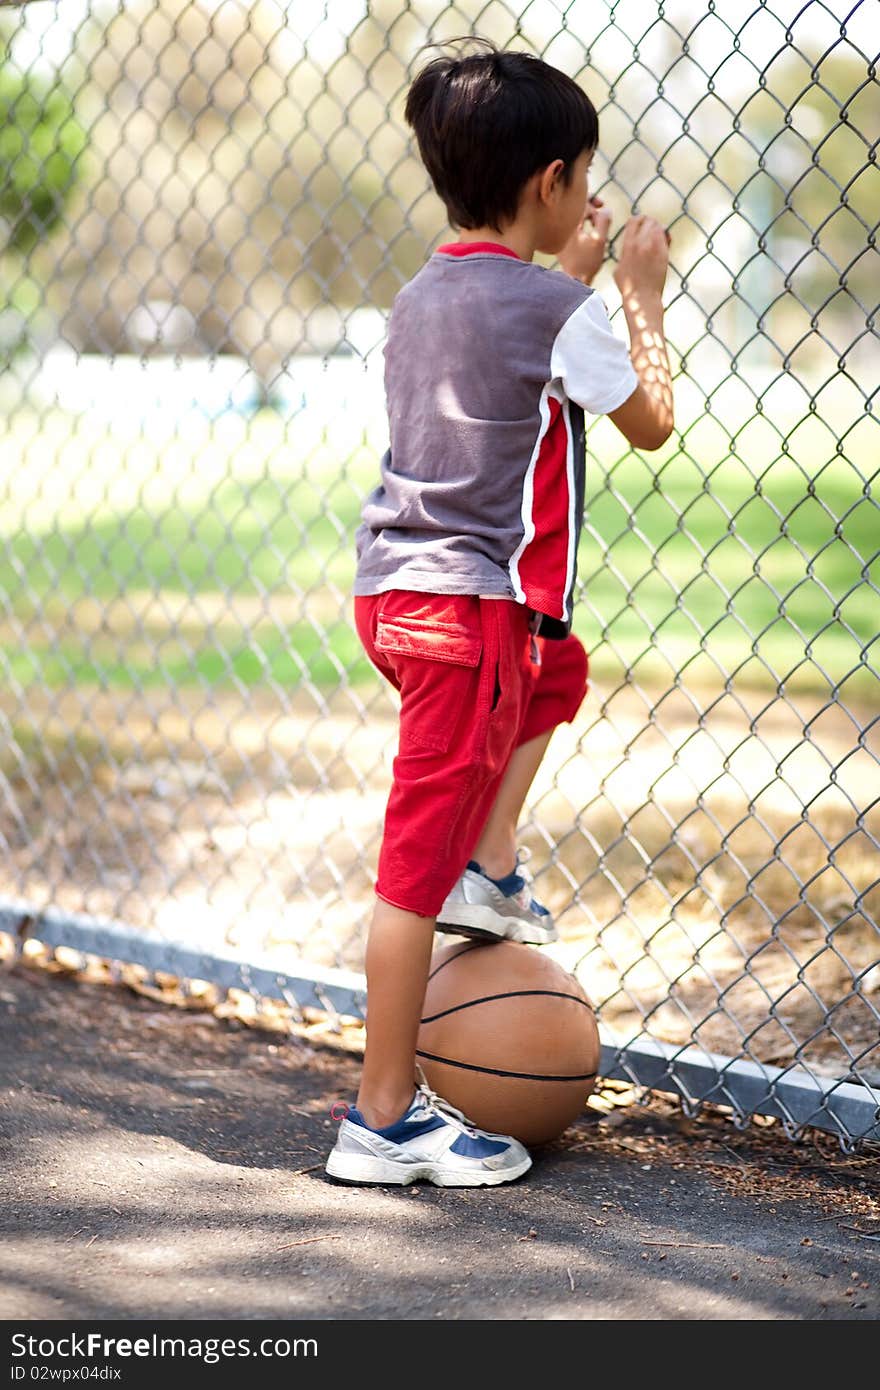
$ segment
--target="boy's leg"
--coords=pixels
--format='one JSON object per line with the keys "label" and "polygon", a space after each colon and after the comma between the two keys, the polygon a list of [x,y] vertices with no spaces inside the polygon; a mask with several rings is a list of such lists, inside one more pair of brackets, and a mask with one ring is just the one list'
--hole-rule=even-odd
{"label": "boy's leg", "polygon": [[376,898],[366,953],[367,1005],[367,1040],[357,1108],[372,1128],[381,1128],[399,1119],[411,1103],[415,1086],[415,1058],[418,1033],[434,941],[435,919],[423,917]]}
{"label": "boy's leg", "polygon": [[525,799],[554,732],[551,728],[522,744],[514,750],[487,821],[472,856],[491,878],[501,878],[511,873],[516,867],[516,832]]}
{"label": "boy's leg", "polygon": [[415,1085],[417,1039],[430,965],[435,919],[407,911],[377,896],[367,948],[367,1035],[362,1079],[355,1108],[342,1119],[336,1141],[324,1169],[331,1178],[351,1183],[406,1184],[420,1180],[443,1186],[489,1187],[520,1178],[531,1167],[531,1157],[517,1139],[480,1130],[426,1087]]}
{"label": "boy's leg", "polygon": [[375,906],[367,947],[367,1042],[358,1104],[344,1118],[325,1170],[331,1178],[353,1182],[405,1183],[422,1179],[446,1186],[487,1186],[516,1179],[530,1167],[529,1154],[515,1138],[483,1133],[424,1086],[416,1088],[416,1047],[433,946],[437,910],[455,879],[465,846],[475,841],[497,790],[518,724],[490,728],[495,677],[501,651],[497,604],[482,613],[479,599],[393,592],[355,602],[356,621],[367,655],[401,693],[400,734],[379,859]]}
{"label": "boy's leg", "polygon": [[588,687],[589,663],[585,648],[575,635],[560,641],[538,639],[540,658],[538,677],[531,690],[518,740],[473,856],[493,879],[509,874],[516,865],[516,830],[526,796],[555,729],[562,722],[572,722],[582,703]]}
{"label": "boy's leg", "polygon": [[531,896],[529,874],[522,868],[516,845],[516,833],[525,798],[556,727],[562,722],[572,722],[584,698],[588,685],[589,663],[583,644],[573,634],[561,641],[538,640],[538,661],[532,648],[533,678],[524,685],[527,697],[514,750],[509,756],[467,867],[437,914],[440,930],[471,936],[546,944],[558,939],[551,913]]}

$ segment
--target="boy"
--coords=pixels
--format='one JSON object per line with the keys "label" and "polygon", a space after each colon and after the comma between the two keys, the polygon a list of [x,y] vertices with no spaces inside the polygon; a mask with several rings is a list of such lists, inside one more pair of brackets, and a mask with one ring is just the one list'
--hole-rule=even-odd
{"label": "boy", "polygon": [[[657,449],[673,431],[672,401],[661,298],[668,261],[667,235],[646,216],[629,219],[616,271],[631,338],[631,358],[589,285],[603,258],[610,216],[587,192],[587,171],[598,141],[597,111],[573,80],[536,58],[484,45],[486,52],[434,60],[420,72],[408,93],[405,113],[430,176],[461,239],[440,247],[396,297],[389,322],[384,364],[391,447],[380,464],[382,481],[363,506],[354,592],[356,629],[373,664],[401,692],[400,728],[366,955],[368,1000],[367,1043],[357,1104],[342,1121],[326,1173],[350,1182],[479,1186],[511,1181],[529,1169],[530,1155],[516,1139],[482,1131],[415,1079],[417,1037],[436,925],[470,936],[541,943],[556,937],[548,911],[533,899],[514,842],[519,813],[556,723],[573,720],[587,689],[587,656],[571,629],[576,550],[584,498],[584,412],[607,413],[632,446]],[[558,256],[562,272],[533,264],[535,251]]]}

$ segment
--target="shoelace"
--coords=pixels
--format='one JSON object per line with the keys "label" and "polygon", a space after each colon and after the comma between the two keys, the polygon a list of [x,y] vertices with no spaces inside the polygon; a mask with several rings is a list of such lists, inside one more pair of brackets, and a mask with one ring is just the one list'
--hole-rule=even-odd
{"label": "shoelace", "polygon": [[422,1097],[427,1108],[450,1122],[463,1133],[473,1137],[477,1136],[477,1130],[466,1118],[464,1114],[432,1090],[422,1069],[419,1064],[416,1069],[421,1081],[416,1090]]}

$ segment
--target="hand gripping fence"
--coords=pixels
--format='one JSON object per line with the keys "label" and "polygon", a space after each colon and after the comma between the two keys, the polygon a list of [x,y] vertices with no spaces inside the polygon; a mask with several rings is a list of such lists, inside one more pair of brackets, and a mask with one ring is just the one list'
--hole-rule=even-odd
{"label": "hand gripping fence", "polygon": [[[634,209],[658,217],[672,234],[666,322],[675,377],[676,434],[657,454],[631,452],[606,419],[592,422],[575,628],[591,652],[592,691],[574,725],[557,730],[522,826],[541,898],[559,919],[558,959],[582,978],[600,1014],[605,1075],[731,1108],[735,1121],[774,1114],[794,1137],[809,1125],[833,1132],[845,1148],[880,1136],[880,1025],[877,431],[874,418],[878,96],[871,3],[595,0],[472,3],[468,0],[71,0],[0,7],[0,346],[2,371],[0,786],[0,938],[7,955],[41,948],[258,994],[339,1017],[363,1015],[362,956],[395,734],[393,697],[363,658],[350,619],[354,527],[386,441],[381,348],[392,297],[449,232],[401,117],[405,91],[429,44],[472,32],[540,55],[580,80],[600,111],[601,143],[590,178],[620,227]],[[613,316],[620,308],[608,265],[596,280]]]}

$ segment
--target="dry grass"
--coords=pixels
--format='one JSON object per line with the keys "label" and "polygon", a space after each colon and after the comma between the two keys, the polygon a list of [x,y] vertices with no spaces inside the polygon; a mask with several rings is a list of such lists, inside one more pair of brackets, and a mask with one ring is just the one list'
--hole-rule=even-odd
{"label": "dry grass", "polygon": [[[797,697],[797,705],[758,694],[730,696],[623,688],[595,694],[574,726],[562,726],[533,790],[523,840],[532,847],[538,894],[558,915],[562,940],[554,953],[582,977],[608,1026],[627,1038],[645,1030],[667,1042],[697,1041],[710,1051],[784,1064],[796,1057],[823,1070],[880,1076],[880,887],[876,881],[880,813],[868,809],[876,797],[877,735],[869,733],[870,712]],[[100,691],[34,695],[28,729],[18,726],[1,763],[7,793],[0,828],[6,839],[0,893],[43,905],[115,918],[180,941],[271,953],[281,971],[302,956],[324,965],[360,967],[394,741],[393,705],[386,691],[368,689],[319,698],[299,690],[282,706],[270,695],[214,695],[209,706],[199,691],[120,698]],[[85,711],[92,733],[82,737]]]}

